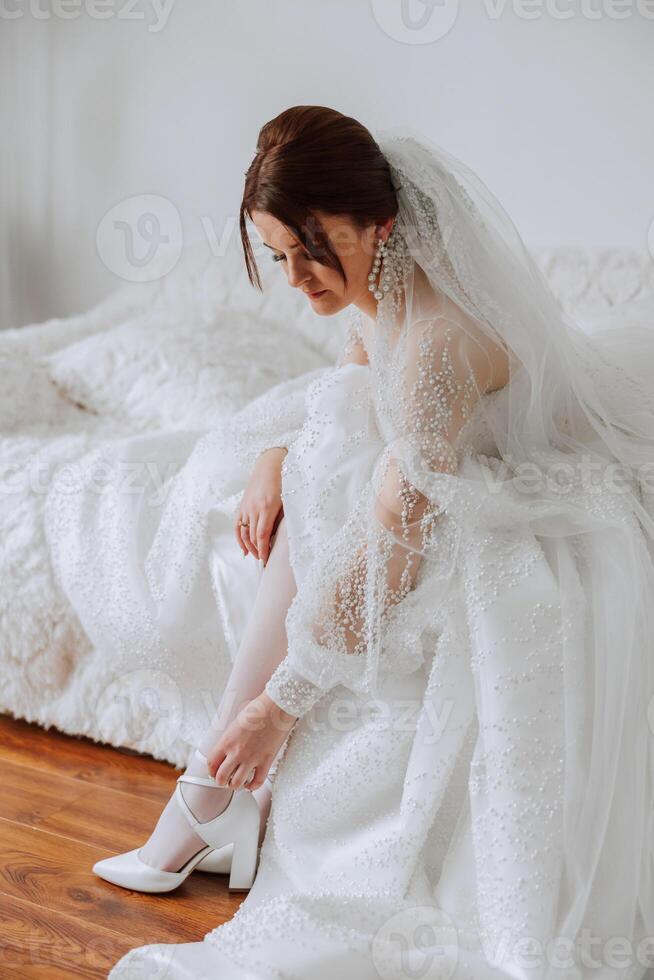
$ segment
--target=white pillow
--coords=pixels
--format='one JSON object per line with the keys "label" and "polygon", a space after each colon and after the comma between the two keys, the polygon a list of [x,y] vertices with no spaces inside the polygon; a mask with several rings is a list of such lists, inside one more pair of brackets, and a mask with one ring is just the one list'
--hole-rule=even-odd
{"label": "white pillow", "polygon": [[[339,353],[349,322],[350,309],[346,308],[335,315],[322,316],[314,311],[313,304],[300,289],[289,286],[281,264],[272,262],[269,250],[258,247],[257,261],[263,287],[262,291],[252,286],[247,276],[240,238],[237,230],[229,236],[227,247],[215,255],[206,239],[187,244],[179,261],[153,284],[137,284],[150,290],[148,296],[144,294],[142,310],[155,308],[184,311],[193,310],[196,318],[212,323],[225,310],[244,312],[281,326],[287,333],[302,338],[332,363]],[[157,256],[164,269],[171,262],[164,248]]]}
{"label": "white pillow", "polygon": [[131,423],[137,431],[154,428],[171,429],[189,429],[210,427],[277,383],[329,364],[325,356],[299,337],[257,316],[241,312],[222,312],[213,323],[179,321],[179,314],[158,308],[104,332],[90,336],[42,358],[52,381],[72,401],[89,411]]}

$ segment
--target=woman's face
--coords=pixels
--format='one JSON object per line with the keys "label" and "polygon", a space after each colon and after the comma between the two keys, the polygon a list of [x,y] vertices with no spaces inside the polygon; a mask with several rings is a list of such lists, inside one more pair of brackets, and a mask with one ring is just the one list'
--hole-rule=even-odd
{"label": "woman's face", "polygon": [[394,221],[393,216],[382,224],[372,223],[363,230],[356,228],[348,215],[329,215],[320,211],[315,212],[347,275],[346,283],[338,271],[323,264],[312,258],[302,245],[277,218],[266,212],[253,211],[252,218],[264,244],[270,249],[272,261],[280,262],[289,284],[305,293],[315,312],[321,315],[333,315],[352,303],[374,319],[377,302],[368,288],[368,276],[371,271],[378,238],[387,239]]}

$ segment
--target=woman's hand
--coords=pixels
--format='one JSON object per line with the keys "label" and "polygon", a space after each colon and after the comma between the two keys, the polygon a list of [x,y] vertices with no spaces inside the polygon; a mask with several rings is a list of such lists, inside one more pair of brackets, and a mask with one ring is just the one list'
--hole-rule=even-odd
{"label": "woman's hand", "polygon": [[[221,735],[218,742],[210,752],[206,754],[208,771],[218,785],[233,789],[256,790],[263,784],[274,758],[297,719],[280,708],[264,690],[259,696],[245,704],[236,717]],[[254,778],[248,780],[254,769]]]}
{"label": "woman's hand", "polygon": [[[287,451],[284,447],[275,447],[262,452],[254,466],[236,515],[235,531],[238,543],[245,556],[249,553],[266,564],[270,553],[270,539],[274,534],[283,515],[281,492],[281,466]],[[248,526],[238,523],[244,521]]]}

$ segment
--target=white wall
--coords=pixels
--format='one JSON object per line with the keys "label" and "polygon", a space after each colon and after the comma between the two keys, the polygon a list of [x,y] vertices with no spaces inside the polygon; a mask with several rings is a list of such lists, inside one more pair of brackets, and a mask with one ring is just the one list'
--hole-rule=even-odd
{"label": "white wall", "polygon": [[438,1],[414,0],[404,0],[413,28],[400,21],[401,0],[158,0],[171,5],[167,18],[148,0],[103,0],[110,17],[97,20],[92,0],[60,0],[59,16],[45,16],[46,0],[1,0],[2,132],[10,134],[11,152],[3,151],[0,193],[3,214],[0,242],[1,327],[7,327],[82,310],[122,283],[111,256],[99,257],[95,234],[106,211],[130,196],[155,195],[165,197],[179,214],[184,242],[204,238],[203,219],[219,234],[238,212],[244,172],[252,156],[259,126],[284,108],[297,103],[330,105],[356,117],[373,129],[409,123],[473,167],[502,201],[529,244],[624,245],[645,249],[654,212],[654,133],[652,103],[654,88],[654,0],[522,0]]}

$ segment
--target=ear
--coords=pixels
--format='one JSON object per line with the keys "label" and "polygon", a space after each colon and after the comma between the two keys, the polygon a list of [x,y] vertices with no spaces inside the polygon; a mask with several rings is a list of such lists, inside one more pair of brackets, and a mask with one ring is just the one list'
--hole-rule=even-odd
{"label": "ear", "polygon": [[381,237],[384,242],[387,240],[390,235],[392,229],[395,221],[395,216],[390,216],[385,222],[377,224],[375,229],[378,237]]}

